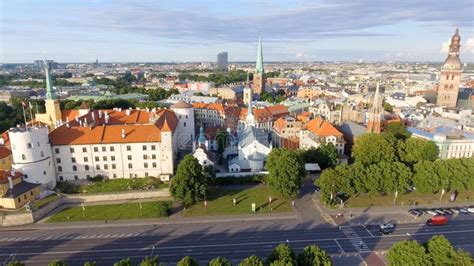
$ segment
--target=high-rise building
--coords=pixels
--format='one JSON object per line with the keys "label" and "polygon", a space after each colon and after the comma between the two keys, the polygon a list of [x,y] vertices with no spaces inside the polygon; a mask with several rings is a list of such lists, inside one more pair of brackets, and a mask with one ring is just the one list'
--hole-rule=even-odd
{"label": "high-rise building", "polygon": [[442,65],[438,88],[437,105],[441,106],[450,107],[456,107],[459,90],[460,86],[461,78],[462,65],[459,57],[460,49],[460,44],[461,38],[459,34],[459,30],[457,28],[453,37],[452,35],[451,42],[449,49],[448,56]]}
{"label": "high-rise building", "polygon": [[44,70],[46,64],[48,65],[49,69],[58,69],[58,63],[52,60],[35,60],[33,64],[33,67],[36,69],[40,70]]}
{"label": "high-rise building", "polygon": [[371,111],[368,115],[368,117],[367,132],[372,133],[379,133],[381,132],[383,111],[382,102],[380,98],[379,91],[379,84],[377,84],[376,91],[374,96],[373,103]]}
{"label": "high-rise building", "polygon": [[217,55],[217,65],[219,69],[223,70],[227,70],[228,66],[228,53],[226,52],[222,52]]}
{"label": "high-rise building", "polygon": [[265,87],[265,76],[263,64],[263,63],[262,41],[260,37],[259,40],[257,56],[256,65],[256,70],[254,74],[253,83],[253,92],[257,94],[261,94],[264,91]]}

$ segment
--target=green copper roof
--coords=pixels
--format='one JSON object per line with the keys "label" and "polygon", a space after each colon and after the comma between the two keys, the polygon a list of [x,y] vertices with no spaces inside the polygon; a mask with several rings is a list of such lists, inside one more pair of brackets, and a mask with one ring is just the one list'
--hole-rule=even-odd
{"label": "green copper roof", "polygon": [[259,39],[258,49],[256,65],[256,72],[259,73],[264,73],[263,60],[262,43],[261,36]]}
{"label": "green copper roof", "polygon": [[47,99],[52,100],[57,99],[57,96],[54,91],[52,87],[52,83],[51,78],[49,71],[49,64],[45,59],[44,64],[46,79],[46,87],[47,85],[46,91],[46,95]]}

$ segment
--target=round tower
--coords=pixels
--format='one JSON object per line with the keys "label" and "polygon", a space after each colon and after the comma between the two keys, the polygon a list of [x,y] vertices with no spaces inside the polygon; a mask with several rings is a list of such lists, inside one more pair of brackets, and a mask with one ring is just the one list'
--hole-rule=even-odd
{"label": "round tower", "polygon": [[175,113],[179,120],[177,130],[177,135],[176,133],[178,149],[183,150],[192,150],[193,144],[195,137],[195,128],[194,113],[194,109],[192,105],[182,101],[179,101],[170,107]]}
{"label": "round tower", "polygon": [[55,170],[52,155],[52,151],[48,135],[48,127],[38,127],[23,127],[11,128],[8,132],[11,145],[13,161],[12,169],[21,171],[24,175],[24,181],[31,183],[40,184],[47,189],[53,189],[56,184]]}

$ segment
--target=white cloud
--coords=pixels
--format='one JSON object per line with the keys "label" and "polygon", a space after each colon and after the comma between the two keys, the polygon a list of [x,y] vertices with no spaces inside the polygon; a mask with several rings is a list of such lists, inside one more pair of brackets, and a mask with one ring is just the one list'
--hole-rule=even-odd
{"label": "white cloud", "polygon": [[465,49],[462,49],[469,53],[474,53],[474,37],[471,37],[467,39],[465,44],[463,48]]}
{"label": "white cloud", "polygon": [[443,42],[441,47],[440,50],[441,53],[447,53],[449,51],[449,47],[451,40],[449,39],[445,42]]}

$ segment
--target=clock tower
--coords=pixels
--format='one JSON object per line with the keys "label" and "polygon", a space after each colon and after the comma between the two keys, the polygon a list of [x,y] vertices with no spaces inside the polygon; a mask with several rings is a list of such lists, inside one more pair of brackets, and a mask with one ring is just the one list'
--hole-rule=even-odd
{"label": "clock tower", "polygon": [[455,33],[452,37],[448,55],[442,66],[440,75],[439,80],[437,101],[437,105],[441,106],[454,108],[457,104],[457,100],[460,86],[462,65],[459,57],[461,36],[460,37],[458,28]]}

